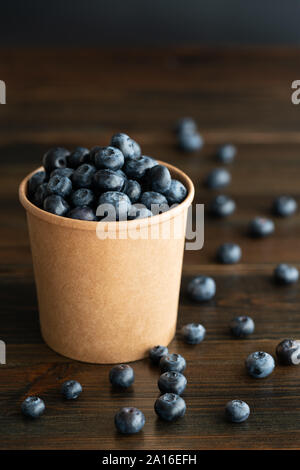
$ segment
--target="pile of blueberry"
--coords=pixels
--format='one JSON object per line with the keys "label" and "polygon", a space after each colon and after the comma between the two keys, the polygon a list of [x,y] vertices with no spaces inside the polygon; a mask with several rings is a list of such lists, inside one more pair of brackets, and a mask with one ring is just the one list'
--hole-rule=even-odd
{"label": "pile of blueberry", "polygon": [[[30,201],[38,207],[55,215],[88,221],[107,220],[130,220],[144,218],[164,212],[172,206],[179,204],[186,198],[187,190],[181,182],[172,178],[167,167],[159,164],[153,157],[142,155],[140,146],[126,134],[121,133],[113,135],[110,146],[106,147],[95,146],[91,150],[78,146],[72,153],[63,147],[52,148],[44,155],[43,160],[44,171],[37,172],[29,179],[27,193]],[[108,213],[106,209],[108,204],[113,210]]]}

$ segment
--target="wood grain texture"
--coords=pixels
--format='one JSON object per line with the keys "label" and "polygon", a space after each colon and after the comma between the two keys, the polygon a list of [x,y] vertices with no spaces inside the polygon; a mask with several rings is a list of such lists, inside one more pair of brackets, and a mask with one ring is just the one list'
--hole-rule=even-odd
{"label": "wood grain texture", "polygon": [[[278,366],[270,377],[263,380],[253,380],[245,373],[244,360],[249,353],[261,349],[273,354],[277,343],[285,337],[300,338],[300,301],[299,286],[277,288],[271,278],[274,267],[281,260],[300,266],[300,214],[286,220],[275,219],[276,233],[267,240],[251,240],[246,235],[246,227],[252,216],[269,214],[272,200],[277,194],[290,193],[299,198],[300,144],[299,122],[300,108],[291,104],[291,82],[300,76],[299,51],[291,49],[181,49],[128,51],[124,50],[44,50],[0,50],[1,77],[7,84],[7,105],[0,108],[0,206],[1,224],[0,247],[0,301],[1,315],[0,338],[7,343],[7,366],[0,365],[0,449],[300,449],[300,368]],[[109,366],[97,366],[71,361],[52,352],[42,341],[39,330],[37,305],[25,215],[17,200],[17,187],[23,176],[39,165],[43,153],[48,147],[61,144],[67,146],[105,144],[113,132],[125,130],[140,142],[145,153],[177,165],[191,176],[196,186],[196,202],[208,203],[215,193],[205,189],[202,184],[206,173],[217,165],[214,157],[216,146],[228,141],[238,144],[238,155],[231,167],[232,183],[226,191],[237,201],[237,211],[227,220],[205,219],[205,244],[203,250],[185,252],[178,327],[188,322],[199,321],[207,327],[207,337],[202,345],[186,346],[177,335],[169,350],[183,354],[187,361],[188,388],[184,394],[187,404],[187,415],[172,425],[158,421],[152,407],[158,394],[157,385],[158,371],[145,360],[135,363],[136,381],[131,390],[122,393],[111,390],[108,381]],[[182,154],[176,149],[172,129],[176,118],[189,114],[196,119],[206,142],[203,152],[191,155]],[[114,429],[113,418],[119,407],[130,404],[142,408],[148,421],[142,433],[129,437],[119,436]],[[188,280],[200,273],[212,275],[218,284],[215,300],[201,306],[192,304],[184,294]],[[239,397],[249,403],[252,413],[248,421],[240,425],[231,425],[224,420],[223,412],[226,401]],[[238,314],[250,314],[256,322],[256,333],[248,340],[235,340],[230,337],[227,323]],[[20,403],[27,394],[38,394],[46,400],[47,413],[34,423],[24,419],[19,412]],[[244,250],[241,265],[221,266],[215,262],[216,247],[224,241],[236,241]],[[85,391],[77,402],[63,403],[59,393],[60,384],[69,377],[80,380]]]}

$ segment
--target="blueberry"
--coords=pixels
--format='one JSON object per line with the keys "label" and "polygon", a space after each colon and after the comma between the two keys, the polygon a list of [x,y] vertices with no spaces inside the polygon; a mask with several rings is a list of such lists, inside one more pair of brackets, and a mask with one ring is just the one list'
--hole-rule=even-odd
{"label": "blueberry", "polygon": [[32,202],[38,207],[42,208],[45,199],[48,195],[48,183],[46,182],[38,186],[32,198]]}
{"label": "blueberry", "polygon": [[156,165],[147,170],[145,174],[144,181],[145,186],[150,190],[156,192],[163,193],[169,189],[171,185],[171,176],[168,168],[162,165]]}
{"label": "blueberry", "polygon": [[276,355],[281,364],[288,365],[299,365],[300,363],[300,341],[289,339],[285,339],[277,345],[276,350]]}
{"label": "blueberry", "polygon": [[94,200],[94,194],[92,190],[85,188],[80,188],[72,193],[71,196],[71,201],[73,206],[76,207],[85,206],[89,206],[93,204]]}
{"label": "blueberry", "polygon": [[221,263],[226,264],[234,264],[239,262],[241,258],[241,249],[238,244],[230,243],[224,243],[218,248],[217,253],[217,258]]}
{"label": "blueberry", "polygon": [[70,152],[66,149],[61,147],[57,147],[49,150],[44,154],[43,161],[43,165],[47,173],[49,174],[54,170],[58,168],[63,168],[67,167],[67,156],[68,156]]}
{"label": "blueberry", "polygon": [[282,263],[278,265],[277,266],[274,271],[274,278],[277,283],[282,284],[290,284],[295,283],[298,281],[299,277],[299,272],[297,268],[291,265],[290,265]]}
{"label": "blueberry", "polygon": [[155,215],[161,211],[164,211],[168,209],[168,202],[164,195],[161,194],[156,192],[150,191],[149,192],[145,192],[141,194],[140,202],[148,209],[153,211],[151,212],[155,213]]}
{"label": "blueberry", "polygon": [[90,161],[90,156],[89,151],[87,148],[81,147],[76,147],[73,152],[69,155],[67,157],[67,164],[69,168],[75,169],[85,163],[89,163]]}
{"label": "blueberry", "polygon": [[135,158],[138,153],[138,149],[136,144],[127,134],[121,133],[119,133],[112,136],[110,145],[119,149],[120,149],[126,159],[129,158]]}
{"label": "blueberry", "polygon": [[250,236],[257,238],[265,237],[271,235],[274,231],[275,227],[273,221],[269,219],[261,217],[256,217],[250,222],[249,227],[249,232]]}
{"label": "blueberry", "polygon": [[125,181],[123,177],[112,170],[107,169],[103,169],[96,172],[94,176],[94,186],[99,192],[114,191],[119,191],[123,188]]}
{"label": "blueberry", "polygon": [[78,397],[82,392],[82,388],[81,384],[77,381],[73,380],[68,380],[63,383],[61,388],[61,392],[65,399],[70,400],[74,400],[78,398]]}
{"label": "blueberry", "polygon": [[135,179],[139,180],[142,179],[145,174],[147,170],[157,165],[157,162],[152,158],[148,156],[142,156],[132,159],[127,159],[123,168],[124,171],[128,178]]}
{"label": "blueberry", "polygon": [[122,152],[116,147],[109,146],[107,147],[102,147],[95,152],[94,157],[94,163],[97,169],[109,169],[115,171],[121,169],[124,164],[124,156]]}
{"label": "blueberry", "polygon": [[140,146],[135,140],[131,139],[133,148],[133,153],[132,158],[137,158],[141,156],[142,152],[141,153],[141,148]]}
{"label": "blueberry", "polygon": [[149,357],[151,361],[155,364],[159,364],[161,358],[166,355],[168,354],[168,349],[166,346],[162,346],[158,345],[150,349],[149,353]]}
{"label": "blueberry", "polygon": [[183,117],[176,123],[175,132],[177,134],[192,134],[197,132],[198,130],[197,125],[194,119],[190,117]]}
{"label": "blueberry", "polygon": [[52,177],[51,177],[48,183],[47,187],[49,195],[54,194],[58,195],[64,198],[66,198],[71,194],[72,188],[72,183],[71,181],[68,177],[64,176],[57,175]]}
{"label": "blueberry", "polygon": [[186,406],[185,402],[182,397],[173,393],[166,393],[159,397],[156,401],[154,407],[156,414],[162,419],[166,421],[172,421],[178,418],[183,417],[186,411]]}
{"label": "blueberry", "polygon": [[272,210],[273,214],[279,216],[283,217],[287,217],[292,215],[297,211],[298,205],[295,199],[289,196],[287,196],[283,195],[276,198],[273,202]]}
{"label": "blueberry", "polygon": [[179,354],[169,354],[169,353],[163,356],[162,356],[159,363],[161,371],[164,372],[172,371],[181,372],[186,368],[186,362],[184,358]]}
{"label": "blueberry", "polygon": [[216,284],[213,278],[202,275],[200,275],[191,280],[188,285],[187,290],[189,297],[193,300],[197,302],[202,302],[207,301],[213,298],[216,292]]}
{"label": "blueberry", "polygon": [[228,186],[231,181],[231,176],[227,169],[221,168],[216,168],[209,173],[205,181],[205,184],[208,188],[213,189],[220,189],[225,187]]}
{"label": "blueberry", "polygon": [[[131,207],[131,202],[127,195],[121,192],[113,191],[109,191],[102,194],[99,199],[99,205],[97,211],[97,216],[105,216],[107,220],[126,220],[129,211]],[[106,215],[101,212],[101,205],[108,205],[111,207],[102,207],[102,210],[106,209],[105,210]]]}
{"label": "blueberry", "polygon": [[115,416],[115,425],[118,431],[124,434],[132,434],[137,433],[142,430],[145,424],[145,417],[143,413],[139,409],[132,407],[125,407],[120,409],[120,410]]}
{"label": "blueberry", "polygon": [[98,146],[95,146],[90,149],[89,156],[89,163],[95,166],[95,154],[102,148],[104,147],[100,146],[96,145]]}
{"label": "blueberry", "polygon": [[185,389],[187,384],[187,380],[185,376],[179,372],[173,371],[167,371],[169,372],[164,372],[159,378],[158,382],[158,386],[159,390],[163,393],[173,393],[179,395],[183,393]]}
{"label": "blueberry", "polygon": [[232,334],[237,337],[241,338],[246,337],[254,332],[255,328],[255,326],[254,322],[251,317],[247,316],[238,316],[233,319],[230,324],[230,329]]}
{"label": "blueberry", "polygon": [[170,205],[180,203],[185,199],[187,194],[187,190],[183,184],[179,181],[172,178],[171,183],[171,184],[168,190],[164,192],[164,196],[166,197],[169,204]]}
{"label": "blueberry", "polygon": [[39,186],[46,181],[46,172],[42,171],[39,171],[32,175],[30,179],[28,180],[27,193],[29,198],[31,199]]}
{"label": "blueberry", "polygon": [[87,206],[80,206],[72,209],[67,213],[67,217],[73,219],[75,219],[87,221],[94,221],[98,220],[92,208]]}
{"label": "blueberry", "polygon": [[225,144],[221,146],[220,146],[217,152],[217,159],[221,162],[225,164],[227,164],[231,163],[234,159],[237,152],[237,150],[235,146],[231,144]]}
{"label": "blueberry", "polygon": [[72,179],[74,186],[78,188],[90,188],[92,187],[93,179],[96,169],[93,165],[85,163],[81,165],[74,171]]}
{"label": "blueberry", "polygon": [[275,363],[273,357],[269,354],[265,352],[259,351],[260,352],[255,352],[249,355],[246,360],[245,364],[248,372],[252,377],[257,378],[262,378],[266,377],[272,373],[275,367]]}
{"label": "blueberry", "polygon": [[53,170],[50,175],[50,179],[51,178],[54,176],[63,176],[67,177],[71,179],[74,172],[74,169],[70,168],[60,168]]}
{"label": "blueberry", "polygon": [[194,152],[199,150],[203,147],[204,143],[202,136],[197,132],[181,132],[178,136],[178,145],[181,150],[188,153]]}
{"label": "blueberry", "polygon": [[226,217],[232,214],[235,210],[236,206],[235,202],[231,198],[226,195],[218,195],[212,202],[210,206],[210,212],[213,216],[220,217]]}
{"label": "blueberry", "polygon": [[69,205],[68,204],[62,197],[58,195],[53,194],[51,195],[46,197],[43,204],[43,207],[45,211],[52,213],[59,216],[63,216],[67,213],[69,209]]}
{"label": "blueberry", "polygon": [[142,190],[140,185],[137,181],[133,180],[126,180],[124,184],[123,191],[128,196],[132,203],[134,203],[138,201],[141,195]]}
{"label": "blueberry", "polygon": [[250,409],[247,403],[243,401],[239,400],[232,400],[227,403],[225,408],[225,412],[226,418],[230,421],[234,423],[239,423],[243,422],[248,419],[248,418],[250,414]]}
{"label": "blueberry", "polygon": [[31,418],[37,418],[39,417],[44,413],[45,409],[45,405],[44,401],[40,398],[35,396],[28,396],[23,402],[21,406],[21,410],[24,415]]}
{"label": "blueberry", "polygon": [[197,323],[190,323],[182,327],[181,331],[184,341],[189,344],[198,344],[204,340],[206,334],[206,330],[201,324]]}
{"label": "blueberry", "polygon": [[120,364],[122,365],[117,365],[113,367],[110,371],[109,375],[109,379],[112,385],[117,387],[126,388],[130,387],[134,382],[135,376],[133,368],[126,364]]}
{"label": "blueberry", "polygon": [[153,216],[153,213],[143,205],[141,204],[134,204],[136,205],[132,205],[128,213],[128,220],[140,219],[147,218]]}

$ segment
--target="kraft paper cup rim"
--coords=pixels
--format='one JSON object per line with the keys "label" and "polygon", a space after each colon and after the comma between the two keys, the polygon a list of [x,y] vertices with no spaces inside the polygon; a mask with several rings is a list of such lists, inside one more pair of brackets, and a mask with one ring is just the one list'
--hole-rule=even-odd
{"label": "kraft paper cup rim", "polygon": [[[182,212],[182,210],[189,207],[193,201],[195,192],[193,183],[189,177],[181,170],[171,164],[156,160],[161,164],[165,165],[170,170],[172,177],[178,178],[187,187],[187,195],[184,201],[168,211],[148,218],[117,222],[113,221],[109,222],[104,222],[106,231],[115,230],[117,229],[118,231],[134,229],[138,226],[141,229],[145,227],[162,223],[175,217]],[[50,213],[39,208],[29,201],[26,193],[27,183],[31,176],[37,172],[43,170],[43,167],[39,167],[24,178],[19,187],[19,198],[21,203],[26,210],[33,215],[46,222],[68,228],[80,230],[91,230],[95,231],[97,224],[101,223],[101,221],[86,221],[59,216]]]}

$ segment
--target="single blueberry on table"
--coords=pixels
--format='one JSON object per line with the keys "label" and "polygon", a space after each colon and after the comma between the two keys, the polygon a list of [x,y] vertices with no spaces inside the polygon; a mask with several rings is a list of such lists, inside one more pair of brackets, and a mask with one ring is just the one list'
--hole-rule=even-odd
{"label": "single blueberry on table", "polygon": [[187,384],[187,380],[185,376],[179,372],[173,371],[167,371],[169,372],[164,372],[159,378],[158,382],[158,386],[159,390],[163,393],[173,393],[179,395],[183,393],[185,389]]}
{"label": "single blueberry on table", "polygon": [[123,187],[125,182],[124,178],[113,170],[106,169],[102,169],[97,171],[94,175],[93,182],[94,188],[100,192],[115,191],[120,191]]}
{"label": "single blueberry on table", "polygon": [[24,415],[31,418],[37,418],[39,417],[44,413],[45,409],[45,405],[44,401],[40,398],[35,396],[28,396],[23,402],[21,406],[21,410]]}
{"label": "single blueberry on table", "polygon": [[43,204],[43,207],[45,211],[49,212],[58,216],[65,216],[69,209],[69,205],[62,197],[58,195],[53,194],[51,195],[46,197]]}
{"label": "single blueberry on table", "polygon": [[82,388],[81,384],[77,381],[73,380],[68,380],[63,383],[61,388],[61,392],[64,398],[68,400],[73,400],[77,399],[82,392]]}
{"label": "single blueberry on table", "polygon": [[38,187],[46,181],[46,172],[44,171],[39,171],[34,174],[31,177],[28,181],[27,192],[29,198],[31,199],[35,193]]}
{"label": "single blueberry on table", "polygon": [[126,364],[115,365],[110,371],[109,374],[109,379],[112,385],[116,387],[127,388],[131,386],[134,382],[135,376],[134,371],[132,367]]}
{"label": "single blueberry on table", "polygon": [[239,245],[232,243],[224,243],[218,248],[217,253],[217,258],[221,263],[226,264],[234,264],[239,262],[241,258],[242,253],[240,248]]}
{"label": "single blueberry on table", "polygon": [[143,181],[148,190],[156,192],[163,193],[169,189],[171,185],[171,176],[168,168],[163,165],[156,165],[147,170],[145,174]]}
{"label": "single blueberry on table", "polygon": [[78,146],[74,150],[71,154],[67,156],[67,166],[72,169],[75,169],[85,163],[89,163],[90,161],[90,157],[89,150],[86,148]]}
{"label": "single blueberry on table", "polygon": [[282,263],[278,265],[277,266],[274,271],[274,277],[275,281],[279,284],[292,284],[297,282],[299,278],[299,272],[297,268],[291,265],[283,263]]}
{"label": "single blueberry on table", "polygon": [[109,191],[102,194],[99,199],[98,206],[96,214],[101,217],[105,217],[106,221],[122,220],[126,220],[129,212],[131,208],[131,204],[130,200],[127,195],[121,192],[113,191]]}
{"label": "single blueberry on table", "polygon": [[185,342],[192,345],[201,343],[204,339],[206,334],[206,329],[201,324],[197,323],[190,323],[188,324],[183,326],[181,330],[182,336]]}
{"label": "single blueberry on table", "polygon": [[85,163],[85,164],[80,165],[74,172],[72,177],[72,181],[75,187],[78,188],[90,188],[92,187],[93,179],[96,169],[93,165]]}
{"label": "single blueberry on table", "polygon": [[121,133],[119,133],[112,136],[110,145],[119,149],[123,154],[125,158],[125,159],[130,158],[136,158],[136,157],[138,153],[138,149],[135,141],[132,140],[127,134]]}
{"label": "single blueberry on table", "polygon": [[275,228],[274,223],[271,219],[269,219],[262,217],[256,217],[250,222],[249,227],[249,235],[255,238],[260,238],[265,237],[271,235],[274,231]]}
{"label": "single blueberry on table", "polygon": [[200,302],[204,302],[210,300],[215,296],[216,290],[216,284],[213,278],[202,275],[196,277],[190,281],[187,288],[187,292],[189,296],[193,301]]}
{"label": "single blueberry on table", "polygon": [[174,179],[171,179],[171,184],[168,190],[164,191],[164,195],[167,199],[169,205],[178,204],[180,203],[186,198],[187,194],[187,190],[183,184],[179,181]]}
{"label": "single blueberry on table", "polygon": [[172,393],[166,393],[159,397],[155,402],[154,408],[157,415],[162,419],[169,422],[184,416],[186,410],[186,406],[185,402],[182,397],[176,394]]}
{"label": "single blueberry on table", "polygon": [[48,183],[46,182],[38,186],[31,200],[33,204],[34,204],[38,207],[42,208],[45,198],[49,195],[48,190]]}
{"label": "single blueberry on table", "polygon": [[72,183],[71,181],[68,177],[64,176],[56,175],[52,177],[51,177],[48,183],[47,187],[49,195],[54,194],[55,194],[64,198],[66,198],[71,194],[72,190]]}
{"label": "single blueberry on table", "polygon": [[197,132],[198,128],[196,123],[194,119],[190,117],[184,117],[180,119],[179,119],[175,127],[175,133],[178,134],[192,134]]}
{"label": "single blueberry on table", "polygon": [[165,346],[158,345],[150,349],[149,353],[149,357],[151,361],[155,364],[159,364],[161,358],[166,355],[168,354],[168,348]]}
{"label": "single blueberry on table", "polygon": [[168,202],[165,196],[159,193],[152,191],[148,191],[141,194],[140,203],[147,207],[146,208],[150,210],[156,215],[161,212],[168,210],[169,206],[168,207]]}
{"label": "single blueberry on table", "polygon": [[183,372],[186,367],[186,362],[184,358],[179,354],[171,354],[169,353],[161,357],[159,364],[162,373],[170,371]]}
{"label": "single blueberry on table", "polygon": [[273,202],[272,211],[274,215],[282,217],[287,217],[292,215],[297,211],[298,205],[296,201],[293,197],[292,197],[284,195],[277,197]]}
{"label": "single blueberry on table", "polygon": [[227,164],[231,163],[234,159],[237,152],[237,150],[235,146],[231,144],[225,144],[221,146],[220,146],[217,152],[217,159],[222,163]]}
{"label": "single blueberry on table", "polygon": [[133,204],[129,210],[128,213],[128,220],[142,219],[145,218],[152,217],[153,215],[153,213],[151,211],[141,204]]}
{"label": "single blueberry on table", "polygon": [[139,199],[142,191],[141,186],[137,181],[133,180],[126,180],[124,184],[123,191],[128,196],[132,203],[136,203]]}
{"label": "single blueberry on table", "polygon": [[53,170],[50,175],[50,179],[51,178],[55,176],[64,176],[69,178],[72,179],[72,176],[74,172],[74,169],[70,168],[59,168],[54,170]]}
{"label": "single blueberry on table", "polygon": [[206,176],[205,185],[210,189],[220,189],[225,187],[228,186],[231,181],[231,176],[227,169],[221,168],[216,168],[209,173],[207,177]]}
{"label": "single blueberry on table", "polygon": [[209,208],[210,214],[216,217],[226,217],[232,214],[235,210],[236,206],[235,201],[226,195],[219,195],[215,197],[215,198],[211,203]]}
{"label": "single blueberry on table", "polygon": [[118,431],[123,434],[133,434],[137,433],[142,430],[145,424],[145,417],[143,413],[139,409],[132,407],[125,407],[120,409],[120,410],[115,416],[115,425]]}
{"label": "single blueberry on table", "polygon": [[72,209],[67,213],[67,217],[72,219],[76,219],[86,221],[97,221],[97,218],[92,208],[88,206],[80,206]]}
{"label": "single blueberry on table", "polygon": [[43,161],[43,165],[47,173],[49,174],[54,170],[58,168],[63,168],[67,167],[67,156],[71,153],[66,149],[61,147],[57,147],[49,150],[44,154]]}
{"label": "single blueberry on table", "polygon": [[180,132],[177,137],[178,141],[178,145],[179,147],[183,152],[190,153],[198,151],[203,147],[204,143],[202,136],[197,132]]}
{"label": "single blueberry on table", "polygon": [[299,365],[300,363],[300,341],[291,339],[285,339],[278,344],[276,348],[276,355],[280,363],[286,365]]}
{"label": "single blueberry on table", "polygon": [[255,330],[255,324],[252,318],[248,316],[238,316],[233,319],[230,324],[230,330],[233,335],[239,338],[243,338],[248,336],[252,334]]}
{"label": "single blueberry on table", "polygon": [[225,408],[225,412],[226,418],[230,421],[234,423],[241,423],[248,419],[248,418],[250,414],[250,409],[247,403],[241,400],[232,400],[227,403]]}
{"label": "single blueberry on table", "polygon": [[109,146],[107,147],[102,147],[94,153],[94,163],[97,169],[109,169],[115,171],[121,169],[124,164],[124,156],[122,152],[116,147]]}
{"label": "single blueberry on table", "polygon": [[157,165],[158,163],[152,158],[148,156],[143,156],[142,154],[142,156],[132,159],[131,158],[127,159],[124,165],[123,170],[127,176],[128,178],[133,179],[141,180],[144,176],[147,170]]}
{"label": "single blueberry on table", "polygon": [[252,377],[257,378],[264,378],[271,374],[274,370],[275,364],[273,357],[269,354],[265,352],[259,351],[253,353],[248,356],[245,363],[247,371]]}
{"label": "single blueberry on table", "polygon": [[94,202],[94,194],[92,190],[85,188],[81,188],[71,193],[71,202],[74,207],[87,206],[91,206]]}

